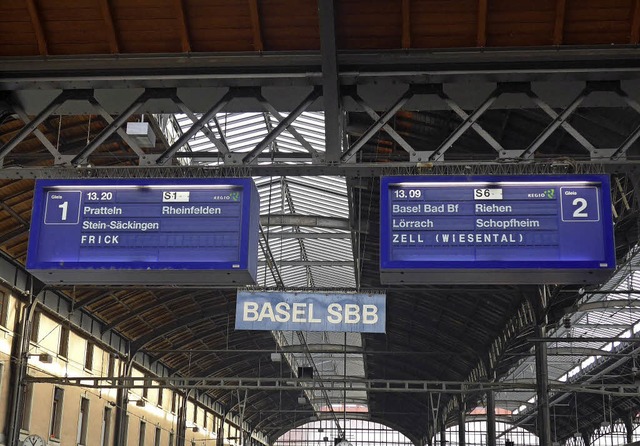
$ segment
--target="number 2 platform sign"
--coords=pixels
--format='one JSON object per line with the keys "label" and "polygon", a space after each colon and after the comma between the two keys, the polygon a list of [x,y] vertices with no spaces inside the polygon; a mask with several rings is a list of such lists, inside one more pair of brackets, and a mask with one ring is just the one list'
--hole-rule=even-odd
{"label": "number 2 platform sign", "polygon": [[557,176],[386,177],[381,180],[381,276],[384,283],[593,283],[606,279],[615,265],[609,177],[605,175]]}

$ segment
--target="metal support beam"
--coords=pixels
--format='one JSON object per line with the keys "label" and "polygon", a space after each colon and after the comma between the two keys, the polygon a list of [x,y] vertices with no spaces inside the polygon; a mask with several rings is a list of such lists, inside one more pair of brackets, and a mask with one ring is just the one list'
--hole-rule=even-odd
{"label": "metal support beam", "polygon": [[308,215],[276,214],[272,214],[267,216],[262,216],[260,222],[264,227],[283,226],[302,226],[320,228],[327,228],[347,230],[351,230],[349,219],[345,218]]}
{"label": "metal support beam", "polygon": [[[213,133],[206,123],[200,129],[205,136],[217,147],[221,154],[227,156],[230,152],[228,147],[224,140],[223,136],[222,140],[218,140]],[[183,113],[190,119],[194,126],[198,121],[196,114],[191,111],[182,101],[176,94],[171,99],[174,103],[180,110]],[[222,136],[222,132],[219,127],[216,119],[216,125],[221,135]],[[216,116],[212,116],[212,120],[214,120]]]}
{"label": "metal support beam", "polygon": [[[155,377],[153,383],[144,382],[140,378],[106,377],[55,377],[27,376],[24,381],[29,382],[55,384],[55,385],[104,389],[124,388],[129,389],[156,388],[174,388],[178,386],[183,389],[220,390],[231,390],[242,389],[271,391],[275,392],[288,391],[298,393],[302,390],[320,390],[324,388],[328,391],[339,392],[345,390],[345,381],[342,376],[333,378],[295,378],[291,377],[273,378],[239,377],[234,376],[224,377],[203,376],[193,377]],[[346,390],[351,391],[358,391],[407,394],[414,393],[442,393],[462,396],[492,390],[496,392],[530,392],[536,390],[537,385],[530,380],[501,382],[435,381],[367,379],[351,379],[346,384]],[[589,382],[585,383],[569,384],[562,382],[553,382],[548,385],[549,390],[556,392],[573,393],[578,392],[587,394],[608,395],[626,397],[640,397],[640,391],[635,383],[616,383],[606,384]],[[627,357],[620,361],[627,361]]]}
{"label": "metal support beam", "polygon": [[181,399],[181,403],[178,409],[177,419],[176,424],[176,446],[185,446],[186,442],[187,416],[187,407],[188,397],[189,393],[187,392]]}
{"label": "metal support beam", "polygon": [[625,414],[625,416],[621,418],[625,426],[626,440],[627,443],[632,443],[633,441],[634,419],[634,415],[635,414],[630,411]]}
{"label": "metal support beam", "polygon": [[199,131],[218,113],[232,100],[235,95],[235,90],[229,89],[225,95],[215,104],[196,122],[185,132],[177,140],[170,148],[160,155],[156,162],[159,165],[163,165],[167,163],[176,152],[182,148],[182,146]]}
{"label": "metal support beam", "polygon": [[526,159],[531,157],[536,151],[551,135],[559,127],[565,122],[568,118],[579,106],[590,93],[590,89],[587,87],[581,92],[567,108],[550,123],[547,127],[529,146],[524,152],[521,157]]}
{"label": "metal support beam", "polygon": [[[39,129],[35,128],[33,131],[33,133],[48,151],[53,155],[55,159],[60,159],[60,153]],[[13,108],[21,120],[27,125],[29,124],[29,120],[28,116],[20,106],[14,103]]]}
{"label": "metal support beam", "polygon": [[466,411],[464,399],[461,397],[459,400],[458,426],[458,446],[466,446]]}
{"label": "metal support beam", "polygon": [[[578,131],[565,119],[560,119],[560,126],[576,140],[584,148],[589,152],[592,156],[596,154],[597,149]],[[529,90],[526,95],[553,120],[557,120],[560,116],[549,105],[537,96],[533,91]]]}
{"label": "metal support beam", "polygon": [[30,304],[23,307],[18,327],[18,333],[13,337],[11,354],[16,360],[11,362],[11,369],[9,389],[11,389],[9,397],[9,409],[7,412],[7,428],[6,430],[7,438],[6,442],[7,446],[18,446],[23,414],[24,414],[24,397],[27,389],[27,385],[25,379],[27,377],[28,355],[30,342],[29,342],[34,314],[38,303],[35,301]]}
{"label": "metal support beam", "polygon": [[341,127],[341,111],[338,72],[336,44],[334,0],[324,0],[318,2],[318,8],[320,31],[320,42],[322,59],[323,101],[325,116],[325,129],[326,161],[332,163],[340,161],[342,136]]}
{"label": "metal support beam", "polygon": [[135,99],[131,105],[117,118],[103,129],[76,157],[72,159],[71,164],[76,166],[85,163],[88,157],[110,136],[115,132],[149,99],[151,95],[150,90],[145,90],[139,97]]}
{"label": "metal support beam", "polygon": [[[549,401],[547,351],[547,347],[546,343],[535,343],[536,372],[538,416],[538,434],[540,441],[540,446],[551,446],[551,430]],[[537,323],[535,329],[536,336],[540,337],[544,337],[545,333],[543,324]]]}
{"label": "metal support beam", "polygon": [[367,163],[345,163],[337,165],[314,164],[280,164],[264,165],[260,164],[233,166],[156,166],[152,167],[138,166],[95,166],[89,167],[79,166],[75,168],[59,166],[51,167],[10,167],[0,168],[0,179],[60,179],[83,178],[155,178],[159,177],[198,178],[242,177],[253,176],[293,176],[298,175],[313,176],[332,175],[352,178],[367,177],[375,178],[384,175],[504,175],[527,174],[555,174],[568,172],[586,174],[603,173],[636,175],[640,168],[640,161],[611,162],[607,161],[599,162],[573,160],[570,166],[556,160],[545,160],[526,160],[498,163],[494,161],[483,161],[473,160],[431,163],[411,162]]}
{"label": "metal support beam", "polygon": [[[385,124],[382,128],[408,153],[413,157],[416,153],[415,149],[403,138],[388,124]],[[357,102],[374,121],[378,121],[381,119],[380,115],[365,102],[356,92],[353,92],[348,95]]]}
{"label": "metal support beam", "polygon": [[84,95],[85,91],[80,92],[76,91],[63,91],[46,106],[32,121],[27,124],[8,142],[0,149],[0,160],[2,159],[17,146],[43,122],[65,102],[70,99],[77,98],[81,95]]}
{"label": "metal support beam", "polygon": [[[640,136],[640,126],[638,126],[632,133],[628,135],[611,157],[611,159],[615,160],[623,158],[626,154],[628,150],[635,142]],[[640,113],[640,104],[636,100],[632,98],[624,91],[619,87],[616,92],[629,106],[637,112]]]}
{"label": "metal support beam", "polygon": [[321,89],[315,87],[302,102],[284,119],[259,143],[258,143],[254,149],[242,158],[243,163],[248,164],[254,161],[263,150],[271,143],[286,129],[294,122],[297,117],[309,107],[321,94]]}
{"label": "metal support beam", "polygon": [[499,89],[495,89],[491,94],[474,112],[467,116],[455,131],[443,142],[441,144],[431,156],[431,160],[439,160],[450,147],[466,132],[468,128],[474,125],[479,117],[491,106],[500,95],[501,91]]}
{"label": "metal support beam", "polygon": [[[146,155],[134,139],[126,133],[126,132],[122,127],[118,127],[116,131],[118,134],[127,144],[135,154],[142,158]],[[93,97],[88,99],[89,103],[93,106],[96,111],[107,123],[109,125],[113,124],[114,120],[96,99]]]}
{"label": "metal support beam", "polygon": [[[454,112],[463,120],[463,123],[471,119],[471,128],[487,142],[496,152],[500,153],[505,150],[497,140],[481,127],[477,120],[480,116],[480,114],[474,118],[472,118],[454,101],[440,89],[438,95],[447,105]],[[450,142],[453,144],[454,140]],[[463,132],[466,131],[466,127]],[[491,101],[490,106],[493,101]]]}
{"label": "metal support beam", "polygon": [[[116,403],[114,445],[127,445],[127,439],[123,437],[126,430],[125,426],[127,422],[128,398],[129,391],[125,388],[117,388]],[[130,378],[133,367],[133,363],[132,359],[128,359],[121,362],[120,377]]]}
{"label": "metal support beam", "polygon": [[405,103],[415,95],[413,88],[408,88],[402,96],[391,106],[389,110],[382,115],[379,120],[372,125],[354,144],[350,146],[348,150],[342,155],[341,159],[343,162],[347,161],[361,149],[373,136],[377,132],[403,107]]}
{"label": "metal support beam", "polygon": [[489,391],[486,393],[487,403],[486,401],[487,421],[486,419],[487,427],[487,446],[496,446],[496,424],[495,407],[496,409],[495,395],[493,391]]}
{"label": "metal support beam", "polygon": [[[287,130],[312,156],[314,158],[318,158],[320,155],[302,135],[293,127],[289,126]],[[281,122],[286,118],[280,114],[273,105],[270,104],[261,94],[257,94],[257,99],[265,110],[275,118],[279,122]],[[326,112],[325,114],[325,123],[326,121]],[[326,123],[325,126],[326,129]]]}

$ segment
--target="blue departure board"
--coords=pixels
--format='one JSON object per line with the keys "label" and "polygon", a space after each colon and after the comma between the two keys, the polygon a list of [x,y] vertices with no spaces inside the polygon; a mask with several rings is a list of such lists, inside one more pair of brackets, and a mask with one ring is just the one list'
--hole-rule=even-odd
{"label": "blue departure board", "polygon": [[259,200],[256,188],[251,179],[120,179],[116,180],[41,180],[36,182],[26,269],[46,283],[120,284],[255,284],[257,265],[257,250],[259,223]]}
{"label": "blue departure board", "polygon": [[386,177],[381,180],[381,219],[380,260],[382,283],[519,283],[528,284],[555,283],[595,283],[607,278],[615,266],[615,259],[609,178],[605,175],[569,175],[565,176],[430,176]]}

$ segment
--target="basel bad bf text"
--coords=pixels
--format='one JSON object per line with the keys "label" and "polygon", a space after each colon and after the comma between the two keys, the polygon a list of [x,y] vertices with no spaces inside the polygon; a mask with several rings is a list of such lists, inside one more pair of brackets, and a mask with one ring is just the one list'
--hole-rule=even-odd
{"label": "basel bad bf text", "polygon": [[428,268],[563,268],[581,263],[582,267],[610,269],[616,264],[609,243],[612,236],[610,212],[606,205],[609,201],[608,178],[604,176],[579,177],[387,177],[382,180],[381,268]]}

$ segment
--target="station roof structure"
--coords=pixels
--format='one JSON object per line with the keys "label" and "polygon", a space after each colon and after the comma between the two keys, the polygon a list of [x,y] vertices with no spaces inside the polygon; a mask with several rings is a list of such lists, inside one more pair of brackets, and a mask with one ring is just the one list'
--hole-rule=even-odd
{"label": "station roof structure", "polygon": [[[330,407],[358,407],[360,415],[396,428],[416,442],[436,432],[439,422],[452,423],[460,406],[470,409],[482,403],[483,391],[458,393],[459,384],[530,382],[536,321],[545,321],[550,335],[566,339],[548,347],[558,360],[550,364],[550,377],[557,384],[574,385],[575,406],[558,404],[557,438],[572,438],[577,422],[570,421],[574,408],[584,430],[598,427],[604,407],[623,418],[639,404],[636,393],[614,395],[612,404],[598,394],[578,393],[581,386],[634,381],[637,343],[624,341],[637,333],[638,178],[640,107],[640,0],[547,0],[538,2],[497,0],[300,1],[288,0],[128,0],[18,0],[0,3],[0,246],[3,257],[21,268],[25,265],[34,183],[37,178],[254,176],[261,198],[261,243],[258,287],[289,289],[385,289],[387,296],[387,333],[379,336],[233,331],[236,288],[55,287],[74,302],[75,311],[85,311],[130,341],[133,352],[143,352],[181,376],[291,378],[311,362],[321,379],[347,378],[354,385],[346,392],[305,391],[306,404],[299,404],[300,393],[249,389],[245,421],[272,439]],[[555,173],[603,172],[612,174],[617,259],[621,269],[602,286],[438,285],[381,287],[379,276],[379,175],[388,174]],[[512,412],[510,420],[536,432],[534,389],[499,393],[497,405]],[[155,146],[143,149],[116,131],[113,121],[149,121],[157,138]],[[400,385],[413,380],[438,384],[440,391],[384,392],[374,386]],[[209,388],[208,392],[229,409],[238,410],[237,394]],[[572,342],[571,337],[617,338],[621,341]],[[555,390],[551,401],[565,401],[571,390]],[[290,353],[285,361],[272,362],[270,353]]]}

